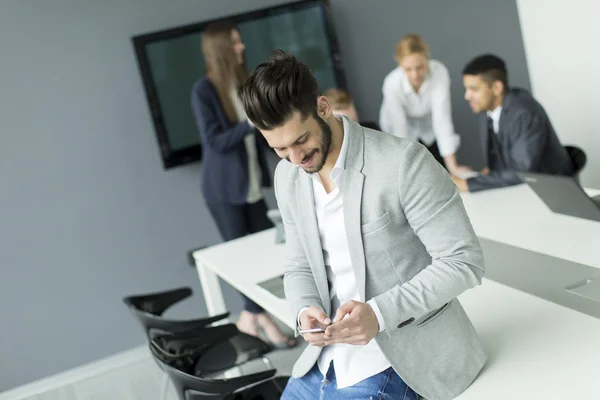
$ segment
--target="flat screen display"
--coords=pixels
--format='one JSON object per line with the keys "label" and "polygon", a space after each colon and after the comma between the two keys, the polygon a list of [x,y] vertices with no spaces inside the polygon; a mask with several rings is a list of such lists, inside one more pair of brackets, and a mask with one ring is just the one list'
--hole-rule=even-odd
{"label": "flat screen display", "polygon": [[[160,151],[164,167],[169,168],[201,160],[200,135],[190,107],[190,95],[193,84],[205,74],[205,65],[201,50],[201,41],[203,28],[217,19],[137,36],[133,40]],[[266,60],[276,48],[291,53],[310,67],[322,90],[333,87],[346,88],[329,8],[327,0],[312,0],[292,3],[222,18],[236,24],[245,45],[246,65],[249,73],[257,65]]]}

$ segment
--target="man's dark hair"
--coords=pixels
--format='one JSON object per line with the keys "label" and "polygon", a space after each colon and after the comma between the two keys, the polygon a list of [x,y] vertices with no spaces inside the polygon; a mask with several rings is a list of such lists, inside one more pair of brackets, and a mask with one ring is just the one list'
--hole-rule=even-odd
{"label": "man's dark hair", "polygon": [[249,119],[261,130],[269,130],[282,125],[297,111],[304,120],[310,115],[317,116],[316,110],[319,93],[318,83],[312,74],[308,66],[300,62],[292,55],[278,50],[274,55],[265,62],[257,66],[250,76],[238,91],[238,97]]}
{"label": "man's dark hair", "polygon": [[463,75],[480,75],[484,81],[491,85],[495,81],[499,81],[504,84],[504,89],[508,90],[508,76],[505,63],[501,58],[491,54],[486,54],[477,57],[470,61],[464,68],[462,72]]}

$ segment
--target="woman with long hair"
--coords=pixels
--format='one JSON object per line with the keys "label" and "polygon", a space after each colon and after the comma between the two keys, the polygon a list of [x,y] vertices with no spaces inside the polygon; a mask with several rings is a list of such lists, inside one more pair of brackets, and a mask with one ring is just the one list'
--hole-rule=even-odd
{"label": "woman with long hair", "polygon": [[405,137],[423,143],[435,158],[453,175],[461,177],[470,173],[470,168],[458,165],[455,154],[460,145],[460,136],[455,133],[451,114],[450,77],[447,68],[439,61],[430,58],[429,46],[418,34],[407,34],[396,45],[396,59],[398,66],[387,75],[383,83],[383,101],[381,106],[379,123],[382,131],[396,136]]}
{"label": "woman with long hair", "polygon": [[[228,241],[273,227],[266,214],[267,208],[261,192],[261,186],[270,186],[270,178],[263,150],[262,138],[247,118],[243,109],[237,98],[237,91],[246,78],[244,66],[244,45],[235,26],[223,21],[206,27],[202,36],[202,50],[206,65],[206,75],[194,84],[191,96],[192,110],[200,132],[203,154],[203,163],[201,171],[201,189],[207,205],[223,239]],[[285,336],[265,311],[244,295],[244,308],[237,323],[238,330],[256,336],[261,328],[272,345],[279,348],[294,346],[296,341]]]}

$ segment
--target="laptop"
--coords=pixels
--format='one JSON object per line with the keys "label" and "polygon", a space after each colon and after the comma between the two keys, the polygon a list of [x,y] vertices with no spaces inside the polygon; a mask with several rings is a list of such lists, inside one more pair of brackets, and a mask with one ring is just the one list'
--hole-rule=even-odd
{"label": "laptop", "polygon": [[283,280],[285,276],[281,275],[258,283],[259,286],[268,291],[277,297],[285,300],[285,293]]}
{"label": "laptop", "polygon": [[517,173],[521,178],[554,213],[556,213],[600,222],[600,196],[593,197],[589,197],[578,183],[573,177],[532,173]]}

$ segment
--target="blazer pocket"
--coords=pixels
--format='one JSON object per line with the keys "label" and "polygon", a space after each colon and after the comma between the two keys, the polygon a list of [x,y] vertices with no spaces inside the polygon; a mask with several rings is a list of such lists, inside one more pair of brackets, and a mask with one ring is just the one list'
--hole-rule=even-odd
{"label": "blazer pocket", "polygon": [[391,219],[389,214],[390,213],[386,211],[383,215],[372,221],[366,223],[361,226],[361,230],[363,235],[373,232],[383,227],[389,223]]}
{"label": "blazer pocket", "polygon": [[451,303],[452,302],[448,302],[441,307],[427,314],[418,321],[417,324],[420,328],[421,327],[430,322],[439,316],[445,311],[447,310]]}

